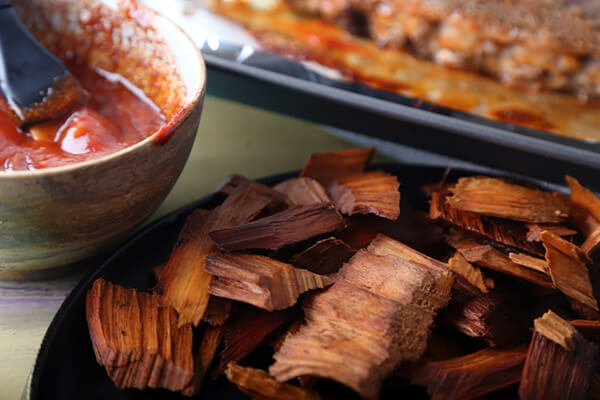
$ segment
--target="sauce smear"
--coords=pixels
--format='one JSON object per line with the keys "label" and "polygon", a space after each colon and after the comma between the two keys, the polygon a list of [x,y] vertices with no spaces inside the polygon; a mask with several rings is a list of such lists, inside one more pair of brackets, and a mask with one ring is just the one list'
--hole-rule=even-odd
{"label": "sauce smear", "polygon": [[96,70],[83,64],[69,64],[69,69],[79,80],[81,84],[90,94],[89,102],[64,118],[34,126],[23,132],[10,120],[6,103],[0,97],[0,171],[34,170],[71,164],[102,157],[132,145],[148,137],[159,130],[166,122],[158,107],[137,88],[119,75],[100,70]]}

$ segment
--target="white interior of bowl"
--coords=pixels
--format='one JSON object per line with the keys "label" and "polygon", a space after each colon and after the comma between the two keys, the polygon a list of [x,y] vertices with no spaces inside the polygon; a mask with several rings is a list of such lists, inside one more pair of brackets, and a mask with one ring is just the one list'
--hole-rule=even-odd
{"label": "white interior of bowl", "polygon": [[[153,13],[151,28],[159,34],[167,45],[175,61],[177,70],[186,89],[185,99],[178,112],[171,119],[168,124],[171,129],[175,129],[186,117],[192,106],[199,101],[203,101],[206,84],[206,70],[201,54],[193,42],[178,26],[168,19],[149,9],[143,8],[145,12]],[[0,171],[0,180],[31,178],[38,178],[42,176],[66,173],[74,170],[81,169],[111,160],[129,152],[136,151],[139,147],[148,145],[157,140],[156,133],[133,145],[103,157],[73,164],[30,171]],[[122,0],[99,0],[105,5],[115,10],[121,7],[126,7],[129,2]],[[135,5],[138,9],[144,7],[140,5]]]}
{"label": "white interior of bowl", "polygon": [[205,85],[205,67],[200,53],[193,42],[180,28],[167,18],[161,17],[158,21],[158,30],[169,46],[177,62],[177,68],[183,79],[187,92],[186,102],[190,104],[197,100]]}

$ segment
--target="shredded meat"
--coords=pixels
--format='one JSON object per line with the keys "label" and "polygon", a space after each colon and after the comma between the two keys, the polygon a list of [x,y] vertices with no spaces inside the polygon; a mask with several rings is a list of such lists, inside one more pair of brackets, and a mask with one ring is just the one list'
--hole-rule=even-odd
{"label": "shredded meat", "polygon": [[473,70],[495,77],[507,85],[574,92],[583,99],[600,96],[600,2],[596,0],[289,0],[296,9],[336,21],[352,33],[362,33],[372,38],[381,46],[407,49],[442,66]]}

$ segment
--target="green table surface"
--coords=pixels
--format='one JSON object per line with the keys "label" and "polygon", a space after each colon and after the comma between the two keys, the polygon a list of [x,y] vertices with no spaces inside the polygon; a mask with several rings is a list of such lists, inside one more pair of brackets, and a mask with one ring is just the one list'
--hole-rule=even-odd
{"label": "green table surface", "polygon": [[[353,143],[332,134],[324,128],[309,123],[219,99],[208,98],[205,103],[202,119],[197,137],[189,159],[175,187],[151,219],[155,219],[179,207],[214,191],[230,174],[237,173],[254,178],[302,168],[311,153],[316,152],[351,147]],[[44,334],[51,320],[65,298],[79,280],[98,265],[91,265],[84,271],[79,271],[63,278],[40,282],[0,282],[0,400],[20,398]]]}

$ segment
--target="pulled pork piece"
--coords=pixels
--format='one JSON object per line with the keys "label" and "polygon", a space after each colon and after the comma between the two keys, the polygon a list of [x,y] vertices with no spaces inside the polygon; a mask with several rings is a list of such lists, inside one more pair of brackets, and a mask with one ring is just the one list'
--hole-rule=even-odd
{"label": "pulled pork piece", "polygon": [[591,256],[596,257],[597,252],[600,248],[600,223],[599,228],[591,233],[582,244],[581,247],[582,251]]}
{"label": "pulled pork piece", "polygon": [[303,268],[321,275],[333,273],[339,270],[343,263],[349,259],[356,251],[343,241],[332,237],[319,241],[301,252],[296,254],[290,259],[290,263],[300,268]]}
{"label": "pulled pork piece", "polygon": [[525,280],[540,286],[552,289],[554,286],[549,276],[545,273],[541,273],[513,262],[511,259],[499,250],[489,245],[481,245],[475,241],[467,240],[453,240],[450,244],[458,250],[467,261],[481,266],[490,269]]}
{"label": "pulled pork piece", "polygon": [[543,232],[541,235],[544,246],[546,249],[546,258],[552,280],[558,289],[570,298],[596,311],[599,311],[597,301],[594,295],[593,288],[589,277],[589,273],[586,263],[591,263],[589,257],[577,246],[549,232]]}
{"label": "pulled pork piece", "polygon": [[600,199],[591,191],[583,186],[574,178],[566,175],[566,180],[569,186],[571,194],[570,197],[572,211],[574,215],[573,219],[574,224],[582,233],[586,238],[585,242],[581,245],[581,249],[589,255],[594,254],[600,247]]}
{"label": "pulled pork piece", "polygon": [[396,177],[381,171],[373,171],[365,173],[340,178],[329,185],[328,192],[340,212],[345,215],[364,214],[373,214],[391,220],[396,220],[400,214],[400,200],[399,183]]}
{"label": "pulled pork piece", "polygon": [[317,203],[327,203],[331,201],[325,190],[321,184],[315,180],[309,177],[300,177],[286,180],[274,186],[274,189],[287,195],[289,205],[311,205]]}
{"label": "pulled pork piece", "polygon": [[228,380],[236,385],[240,390],[256,400],[320,400],[321,396],[317,393],[307,389],[277,381],[265,371],[253,368],[240,366],[234,363],[229,363],[225,372]]}
{"label": "pulled pork piece", "polygon": [[247,178],[240,175],[233,175],[219,188],[219,193],[230,195],[239,187],[248,186],[251,191],[258,193],[270,199],[275,204],[282,204],[287,203],[289,199],[286,194],[276,190],[273,188],[258,182],[252,181]]}
{"label": "pulled pork piece", "polygon": [[[274,356],[275,362],[268,371],[278,380],[283,381],[305,375],[329,378],[350,387],[363,397],[373,399],[378,397],[382,381],[403,361],[417,361],[425,350],[436,311],[447,304],[454,279],[446,264],[429,261],[428,257],[415,253],[410,258],[405,256],[410,250],[393,244],[391,239],[380,237],[365,250],[361,250],[346,263],[338,273],[335,283],[325,291],[310,296],[304,302],[304,310],[307,322],[295,333],[287,336],[282,346]],[[378,255],[378,250],[389,255]]]}
{"label": "pulled pork piece", "polygon": [[594,343],[598,346],[600,346],[600,321],[580,320],[574,320],[570,321],[571,326],[572,325],[589,341]]}
{"label": "pulled pork piece", "polygon": [[[385,256],[392,256],[419,264],[437,277],[441,273],[439,272],[449,269],[447,264],[432,258],[400,242],[382,234],[378,234],[368,246],[368,251],[373,254]],[[446,282],[444,279],[439,282]]]}
{"label": "pulled pork piece", "polygon": [[528,188],[520,185],[509,183],[502,179],[487,177],[468,177],[459,179],[457,184],[449,190],[454,194],[446,199],[453,208],[479,214],[533,223],[559,223],[565,220],[569,214],[569,206],[563,202],[561,198],[540,190]]}
{"label": "pulled pork piece", "polygon": [[139,292],[135,289],[128,289],[115,285],[98,278],[86,296],[86,318],[97,362],[105,368],[110,378],[118,388],[163,388],[173,391],[183,391],[190,382],[194,373],[194,364],[192,350],[192,327],[188,324],[181,326],[176,312],[171,308],[158,307],[157,295]]}
{"label": "pulled pork piece", "polygon": [[526,226],[528,230],[527,236],[527,240],[533,242],[541,242],[540,234],[544,231],[548,231],[558,236],[572,236],[577,234],[577,232],[566,227],[562,225],[552,224],[540,224],[528,223],[524,226]]}
{"label": "pulled pork piece", "polygon": [[590,385],[598,364],[598,347],[588,341],[570,324],[549,310],[546,314],[534,321],[535,331],[528,352],[519,389],[519,396],[521,400],[540,399],[586,399]]}
{"label": "pulled pork piece", "polygon": [[567,175],[565,178],[570,190],[570,200],[578,206],[584,209],[597,220],[600,220],[600,199],[590,190],[582,186],[578,180]]}
{"label": "pulled pork piece", "polygon": [[506,220],[494,217],[484,216],[471,212],[459,210],[453,207],[448,203],[444,201],[444,195],[439,192],[434,192],[431,197],[430,210],[430,218],[434,220],[440,220],[444,222],[448,225],[462,232],[509,247],[522,250],[535,255],[543,256],[544,252],[543,246],[538,242],[531,242],[526,240],[527,234],[527,228],[520,222]]}
{"label": "pulled pork piece", "polygon": [[571,213],[569,220],[570,224],[574,226],[586,239],[581,245],[582,251],[591,256],[595,256],[598,249],[600,249],[600,222],[585,208],[573,202],[572,200],[565,196],[568,201],[570,201]]}
{"label": "pulled pork piece", "polygon": [[357,148],[316,153],[312,154],[300,175],[302,177],[311,177],[326,187],[335,180],[344,177],[361,173],[363,172],[370,162],[373,156],[375,150],[374,146],[373,147]]}
{"label": "pulled pork piece", "polygon": [[468,262],[459,252],[456,252],[453,257],[448,260],[450,270],[462,276],[471,284],[479,289],[482,293],[488,293],[490,289],[494,289],[494,282],[492,278],[484,276],[482,270]]}
{"label": "pulled pork piece", "polygon": [[550,273],[547,261],[539,258],[530,256],[525,254],[517,253],[509,253],[509,259],[513,262],[519,265],[527,267],[531,269],[545,274],[550,276]]}
{"label": "pulled pork piece", "polygon": [[280,329],[295,319],[302,321],[298,316],[300,313],[296,307],[278,311],[268,312],[260,309],[247,307],[239,309],[234,318],[225,326],[224,341],[224,345],[220,355],[218,364],[213,371],[213,378],[218,378],[222,374],[229,363],[234,362],[239,362],[243,360],[261,345],[277,334]]}
{"label": "pulled pork piece", "polygon": [[283,247],[300,242],[313,237],[341,229],[346,225],[332,203],[321,203],[308,206],[296,206],[277,214],[248,223],[228,228],[210,231],[210,236],[218,245],[222,249],[226,251],[237,251],[249,249],[266,249],[277,250]]}
{"label": "pulled pork piece", "polygon": [[307,270],[296,268],[291,265],[265,256],[245,254],[231,254],[222,256],[208,256],[203,269],[214,277],[210,285],[210,294],[247,303],[269,311],[285,309],[295,304],[300,294],[309,290],[323,288],[334,283],[331,278],[313,273]]}
{"label": "pulled pork piece", "polygon": [[199,393],[203,381],[221,343],[221,340],[223,336],[224,327],[222,326],[209,326],[204,332],[199,346],[198,346],[194,360],[194,374],[192,379],[188,385],[183,391],[183,394],[187,396],[193,396]]}
{"label": "pulled pork piece", "polygon": [[208,231],[211,224],[211,212],[202,210],[195,210],[186,220],[170,258],[155,288],[160,297],[159,303],[163,306],[171,306],[179,312],[180,323],[192,323],[195,327],[199,324],[206,310],[209,300],[208,286],[212,277],[203,270],[202,266],[207,255],[219,253],[218,249],[212,242],[208,235]]}
{"label": "pulled pork piece", "polygon": [[281,194],[266,186],[252,181],[248,181],[239,184],[233,192],[229,194],[222,204],[213,210],[214,216],[214,220],[212,226],[213,229],[221,229],[236,226],[252,220],[261,215],[262,212],[269,207],[276,207],[284,203],[286,199]]}
{"label": "pulled pork piece", "polygon": [[521,346],[514,349],[503,350],[487,348],[465,356],[439,361],[429,362],[415,370],[411,375],[411,384],[425,386],[432,400],[470,399],[479,397],[511,385],[520,381],[523,367],[527,352],[527,346]]}
{"label": "pulled pork piece", "polygon": [[471,294],[463,291],[455,293],[447,308],[442,314],[442,318],[445,322],[464,334],[476,338],[480,338],[492,347],[510,347],[527,342],[531,320],[527,298],[522,291],[518,291],[504,287],[498,287],[491,290],[487,294],[481,293]]}
{"label": "pulled pork piece", "polygon": [[580,206],[576,204],[568,197],[564,196],[565,201],[569,201],[571,210],[569,221],[570,225],[574,226],[580,233],[586,237],[588,237],[596,231],[600,230],[600,222],[593,217],[585,208]]}
{"label": "pulled pork piece", "polygon": [[234,226],[247,222],[253,219],[268,206],[274,203],[273,199],[258,192],[253,185],[240,184],[225,200],[221,205],[212,211],[196,210],[187,218],[178,238],[169,260],[155,288],[155,292],[160,295],[159,302],[161,306],[172,306],[179,314],[179,324],[191,323],[196,327],[204,316],[209,303],[209,287],[212,276],[204,271],[203,267],[207,256],[220,254],[220,251],[208,235],[211,230]]}

